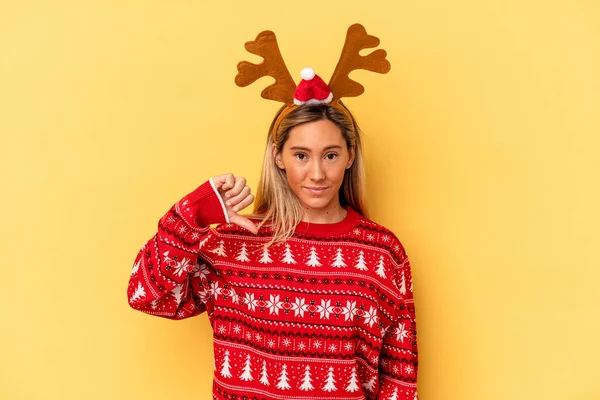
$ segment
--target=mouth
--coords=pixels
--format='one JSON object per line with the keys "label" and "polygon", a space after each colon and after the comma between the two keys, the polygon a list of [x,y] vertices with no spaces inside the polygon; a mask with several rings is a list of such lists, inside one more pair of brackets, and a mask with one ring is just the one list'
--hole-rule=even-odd
{"label": "mouth", "polygon": [[304,189],[305,189],[311,193],[316,194],[320,194],[324,192],[329,188],[327,187],[304,187]]}

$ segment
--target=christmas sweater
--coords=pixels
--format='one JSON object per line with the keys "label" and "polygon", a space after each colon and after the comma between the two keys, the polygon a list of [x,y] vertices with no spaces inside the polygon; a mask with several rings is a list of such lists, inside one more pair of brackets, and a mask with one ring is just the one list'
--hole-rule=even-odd
{"label": "christmas sweater", "polygon": [[208,181],[176,203],[159,221],[157,234],[142,247],[135,260],[127,290],[129,306],[152,315],[173,319],[183,319],[206,312],[213,328],[214,354],[213,399],[326,399],[417,400],[417,338],[410,263],[402,245],[392,232],[362,216],[350,207],[343,222],[329,224],[300,223],[292,237],[283,243],[265,247],[274,234],[269,226],[263,226],[257,235],[228,222],[223,203],[212,183]]}

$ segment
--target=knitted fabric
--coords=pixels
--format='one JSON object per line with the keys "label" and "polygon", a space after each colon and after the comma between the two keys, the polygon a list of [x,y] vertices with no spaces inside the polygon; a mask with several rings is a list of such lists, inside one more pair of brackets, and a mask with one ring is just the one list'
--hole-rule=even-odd
{"label": "knitted fabric", "polygon": [[309,80],[304,79],[297,85],[294,96],[294,103],[298,105],[305,104],[316,104],[329,103],[333,99],[333,95],[324,81],[317,75],[315,75]]}
{"label": "knitted fabric", "polygon": [[[181,319],[207,312],[214,332],[213,399],[346,399],[417,400],[417,338],[410,263],[402,245],[392,232],[360,215],[350,207],[344,221],[332,224],[299,224],[293,237],[283,243],[264,248],[273,233],[267,225],[255,235],[235,225],[227,224],[219,197],[208,181],[176,204],[160,220],[157,234],[142,247],[135,261],[127,290],[129,306],[149,314],[172,319]],[[219,224],[215,229],[207,226],[215,223]]]}

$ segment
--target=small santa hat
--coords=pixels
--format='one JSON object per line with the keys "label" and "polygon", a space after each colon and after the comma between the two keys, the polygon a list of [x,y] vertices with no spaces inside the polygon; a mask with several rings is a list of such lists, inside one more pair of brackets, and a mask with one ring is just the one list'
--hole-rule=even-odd
{"label": "small santa hat", "polygon": [[326,104],[331,102],[333,98],[333,95],[328,86],[314,71],[312,68],[304,68],[301,72],[302,81],[297,86],[294,95],[294,104],[299,105],[308,104],[306,105],[319,104]]}

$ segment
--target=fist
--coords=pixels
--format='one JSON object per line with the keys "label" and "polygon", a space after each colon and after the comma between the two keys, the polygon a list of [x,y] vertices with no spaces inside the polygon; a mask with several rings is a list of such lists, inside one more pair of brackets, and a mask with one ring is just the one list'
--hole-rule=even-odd
{"label": "fist", "polygon": [[254,197],[251,193],[250,189],[246,184],[245,178],[241,177],[237,177],[232,174],[226,174],[213,177],[212,180],[223,201],[230,222],[246,229],[255,234],[259,232],[255,224],[247,218],[238,214],[238,212],[249,206],[254,201]]}

